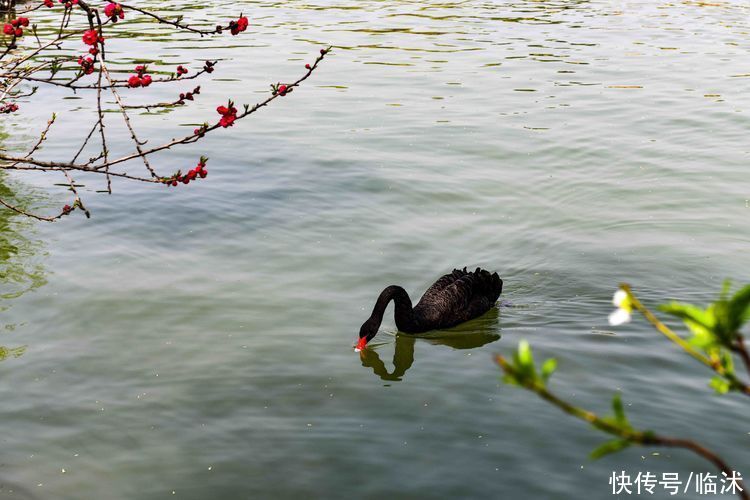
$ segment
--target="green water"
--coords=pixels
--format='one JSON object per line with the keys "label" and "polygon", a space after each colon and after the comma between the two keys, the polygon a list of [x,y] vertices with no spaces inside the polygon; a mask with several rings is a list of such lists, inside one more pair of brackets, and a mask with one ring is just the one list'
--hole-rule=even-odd
{"label": "green water", "polygon": [[[77,179],[94,218],[87,221],[78,212],[57,225],[32,224],[0,211],[2,276],[0,345],[26,350],[1,362],[0,497],[27,499],[435,498],[613,498],[608,481],[612,471],[709,472],[712,467],[686,452],[634,448],[592,463],[587,453],[606,438],[527,393],[501,384],[491,354],[512,352],[520,339],[528,339],[540,357],[556,356],[560,364],[551,389],[576,403],[605,414],[612,394],[620,389],[633,424],[672,435],[692,437],[718,450],[746,476],[750,476],[750,427],[744,398],[712,394],[706,371],[640,320],[614,331],[605,323],[613,290],[627,280],[650,306],[674,297],[703,303],[714,297],[725,277],[750,282],[748,148],[749,8],[744,2],[463,1],[459,2],[349,1],[219,2],[206,10],[190,0],[154,4],[208,23],[244,12],[252,25],[242,36],[202,40],[144,23],[118,24],[119,38],[108,41],[111,54],[123,54],[123,72],[144,58],[196,67],[211,56],[223,60],[194,105],[170,113],[134,117],[141,134],[155,145],[192,129],[195,123],[218,119],[214,108],[231,97],[239,103],[260,101],[272,82],[292,80],[327,43],[336,47],[313,78],[279,103],[203,142],[156,158],[155,166],[166,171],[193,166],[200,153],[210,157],[208,179],[179,189],[115,182],[113,196],[99,194],[101,179]],[[480,266],[501,273],[507,306],[451,332],[415,339],[396,337],[392,314],[363,358],[351,351],[357,333],[382,287],[400,283],[415,299],[438,277],[455,267]],[[72,157],[70,141],[93,120],[89,97],[46,89],[16,117],[2,117],[8,148],[30,145],[53,109],[60,119],[41,158]],[[2,177],[3,189],[30,206],[58,207],[71,201],[49,176]],[[168,100],[188,85],[133,93],[132,102]],[[131,147],[111,114],[112,153]]]}

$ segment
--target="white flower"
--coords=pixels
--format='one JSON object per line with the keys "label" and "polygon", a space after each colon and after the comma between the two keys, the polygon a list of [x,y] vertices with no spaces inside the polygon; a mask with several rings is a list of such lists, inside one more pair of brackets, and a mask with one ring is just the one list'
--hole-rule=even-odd
{"label": "white flower", "polygon": [[627,323],[631,321],[632,304],[628,292],[620,287],[615,293],[612,300],[613,304],[617,309],[611,313],[608,318],[610,326],[618,326]]}
{"label": "white flower", "polygon": [[618,326],[627,323],[631,321],[631,314],[629,310],[623,308],[619,308],[609,314],[608,318],[610,326]]}
{"label": "white flower", "polygon": [[612,301],[614,306],[620,308],[624,305],[628,297],[628,293],[621,289],[618,289],[615,293]]}

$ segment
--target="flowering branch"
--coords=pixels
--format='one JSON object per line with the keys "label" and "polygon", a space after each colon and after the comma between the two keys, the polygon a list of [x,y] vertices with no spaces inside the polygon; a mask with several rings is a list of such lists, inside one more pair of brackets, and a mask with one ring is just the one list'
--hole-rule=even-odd
{"label": "flowering branch", "polygon": [[[30,19],[24,16],[11,19],[3,28],[5,48],[0,53],[0,113],[10,114],[19,112],[18,98],[34,94],[36,87],[29,93],[24,93],[23,84],[35,83],[64,88],[74,92],[81,90],[96,90],[96,118],[72,159],[68,161],[40,159],[36,157],[48,136],[54,117],[43,131],[38,142],[23,156],[0,153],[0,170],[61,172],[74,199],[55,215],[34,214],[0,199],[0,204],[13,211],[38,220],[54,221],[76,210],[89,214],[76,188],[72,173],[105,175],[108,193],[112,192],[112,179],[116,178],[174,186],[205,178],[207,158],[201,157],[196,167],[183,174],[179,171],[164,175],[149,159],[154,153],[197,142],[220,128],[228,128],[279,98],[289,94],[313,73],[331,48],[322,49],[313,62],[305,65],[305,73],[292,83],[273,83],[268,98],[252,105],[244,104],[238,107],[231,101],[217,108],[218,120],[208,119],[190,134],[155,147],[146,147],[128,114],[128,110],[176,107],[184,106],[200,94],[201,86],[195,86],[192,91],[180,93],[175,101],[144,105],[128,105],[125,94],[157,84],[196,79],[215,70],[216,61],[206,61],[200,69],[192,70],[180,65],[168,77],[153,78],[145,65],[136,66],[133,74],[124,80],[113,79],[105,47],[108,32],[128,15],[142,15],[180,30],[204,36],[221,34],[228,31],[233,37],[249,29],[249,19],[243,15],[211,29],[198,29],[185,22],[182,16],[172,19],[129,4],[109,2],[100,10],[83,0],[45,0],[26,10],[23,14],[62,5],[59,28],[46,40],[40,40]],[[112,159],[108,146],[103,100],[105,91],[111,93],[122,120],[128,130],[133,151]],[[73,43],[78,38],[88,53],[73,58],[58,55],[58,50]],[[120,170],[128,161],[139,160],[147,171],[143,174],[131,173]],[[98,150],[86,161],[79,160],[81,154],[96,142]],[[24,45],[29,30],[34,36],[37,45]],[[76,27],[74,20],[82,16],[84,28]],[[86,82],[87,77],[95,73],[96,81]],[[75,68],[64,63],[76,62]]]}
{"label": "flowering branch", "polygon": [[718,377],[713,378],[710,385],[718,392],[738,391],[750,397],[750,385],[737,377],[731,353],[738,354],[750,375],[750,357],[745,346],[744,338],[738,331],[750,317],[750,284],[729,298],[727,283],[719,299],[704,309],[691,304],[673,302],[660,306],[660,310],[682,319],[693,335],[691,339],[685,340],[657,318],[634,294],[630,286],[622,283],[612,300],[617,309],[609,316],[610,324],[619,325],[630,321],[631,311],[634,309],[641,313],[654,328],[681,347],[693,357],[717,373]]}
{"label": "flowering branch", "polygon": [[494,358],[504,373],[504,382],[521,387],[535,393],[541,398],[568,414],[587,422],[595,428],[616,437],[614,441],[608,441],[593,451],[591,455],[594,459],[619,451],[632,445],[673,447],[686,449],[700,456],[711,463],[736,485],[736,493],[742,500],[750,500],[740,475],[725,462],[719,455],[694,441],[686,439],[661,436],[651,431],[644,431],[633,428],[626,416],[619,394],[615,395],[612,402],[613,417],[602,417],[592,412],[576,406],[560,398],[547,389],[547,381],[558,365],[554,359],[548,359],[542,366],[540,371],[537,370],[530,347],[527,342],[521,341],[512,361],[498,355]]}
{"label": "flowering branch", "polygon": [[[239,22],[232,21],[225,27],[218,25],[213,30],[202,30],[194,28],[186,24],[182,23],[183,16],[178,16],[175,20],[171,21],[152,12],[127,4],[120,3],[120,8],[134,11],[150,17],[163,24],[167,24],[186,31],[196,33],[202,36],[215,34],[219,34],[226,30],[232,30]],[[247,20],[241,22],[247,29]],[[244,16],[240,15],[240,19],[246,19]],[[244,29],[240,29],[239,31],[244,31]]]}

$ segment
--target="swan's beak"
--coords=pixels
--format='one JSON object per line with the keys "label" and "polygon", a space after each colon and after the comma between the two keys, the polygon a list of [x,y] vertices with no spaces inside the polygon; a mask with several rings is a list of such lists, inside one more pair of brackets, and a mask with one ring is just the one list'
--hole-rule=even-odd
{"label": "swan's beak", "polygon": [[361,337],[363,338],[360,338],[357,344],[354,349],[355,352],[359,352],[363,349],[365,348],[367,341],[366,337]]}

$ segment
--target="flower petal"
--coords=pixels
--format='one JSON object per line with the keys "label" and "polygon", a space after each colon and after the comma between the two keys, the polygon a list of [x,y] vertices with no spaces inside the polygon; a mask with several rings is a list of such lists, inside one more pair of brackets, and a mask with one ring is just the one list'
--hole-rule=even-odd
{"label": "flower petal", "polygon": [[629,311],[623,308],[619,308],[609,314],[608,319],[610,326],[618,326],[627,323],[631,321],[631,315]]}
{"label": "flower petal", "polygon": [[612,301],[614,306],[618,308],[622,306],[624,302],[628,299],[628,293],[621,289],[618,289],[615,293]]}

